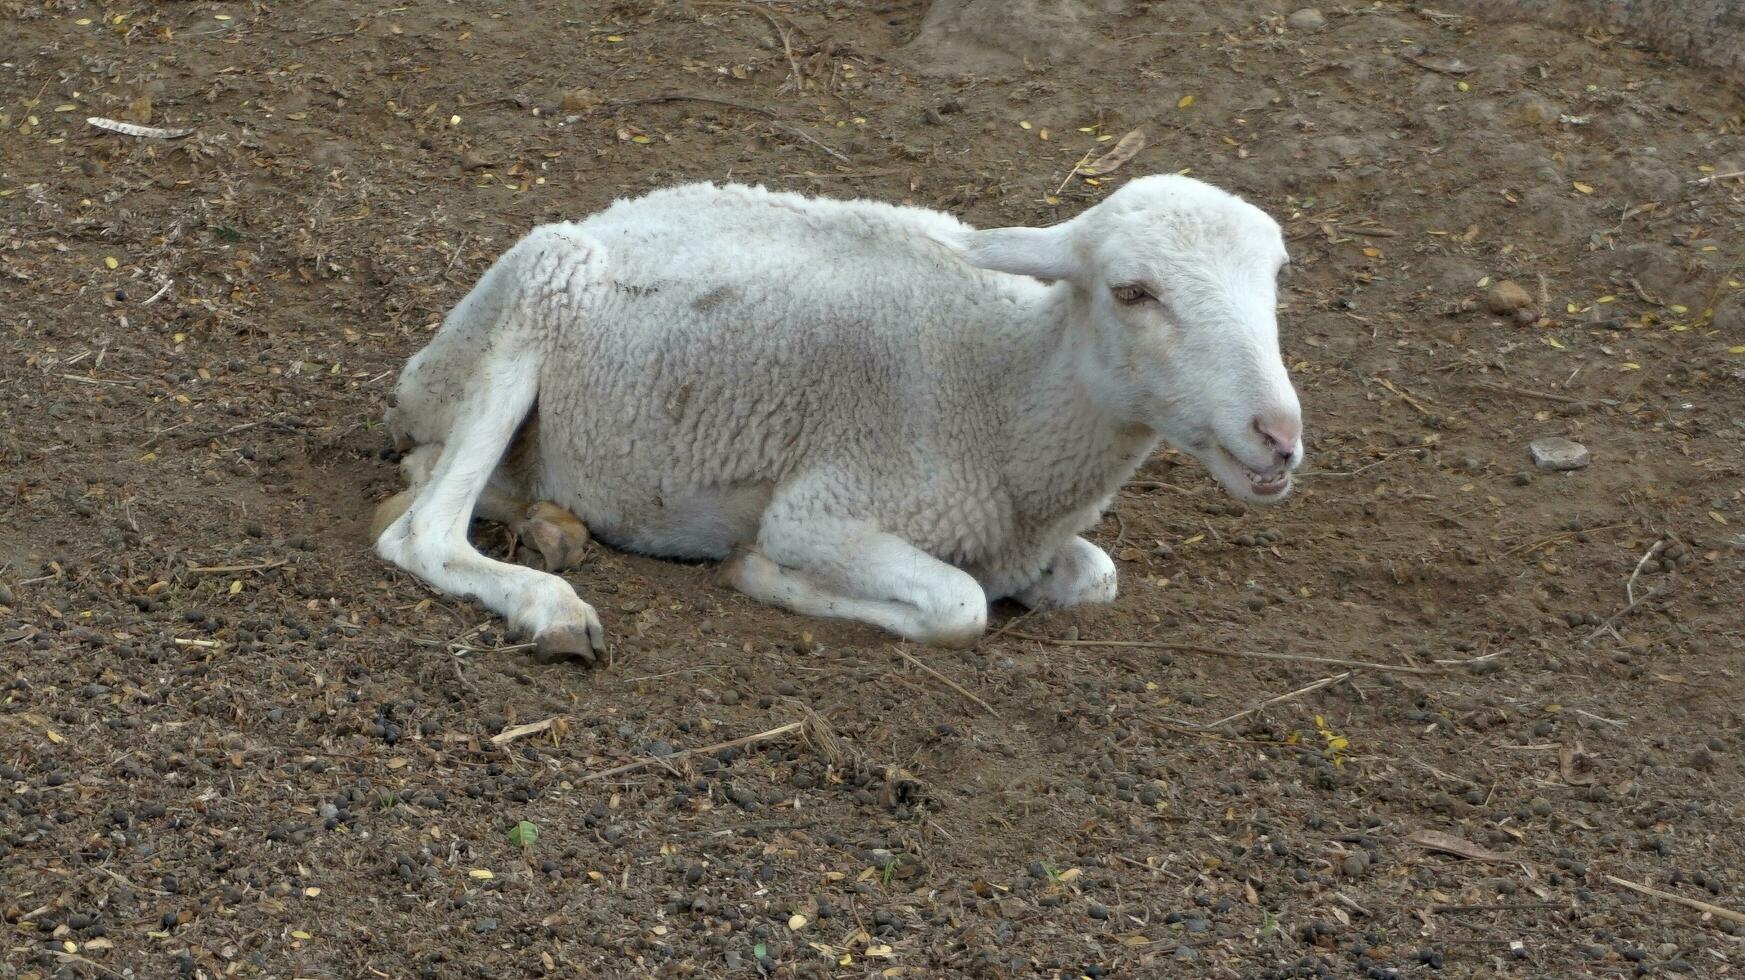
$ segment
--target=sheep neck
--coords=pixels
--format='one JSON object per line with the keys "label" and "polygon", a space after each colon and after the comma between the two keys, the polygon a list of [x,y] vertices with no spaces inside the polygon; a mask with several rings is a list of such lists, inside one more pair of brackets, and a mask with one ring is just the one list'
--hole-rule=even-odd
{"label": "sheep neck", "polygon": [[1041,526],[1097,506],[1110,498],[1148,456],[1160,438],[1150,426],[1122,418],[1116,407],[1099,398],[1095,375],[1096,355],[1083,319],[1088,313],[1088,301],[1062,282],[1050,289],[1030,337],[1031,355],[1020,360],[1031,369],[1014,371],[1009,377],[1009,404],[1019,406],[1010,422],[1005,468],[1007,485],[1021,524]]}

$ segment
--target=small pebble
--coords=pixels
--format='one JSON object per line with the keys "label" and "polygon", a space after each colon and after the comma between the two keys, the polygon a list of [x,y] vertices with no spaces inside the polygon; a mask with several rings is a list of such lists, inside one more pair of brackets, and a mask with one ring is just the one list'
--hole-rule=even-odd
{"label": "small pebble", "polygon": [[1587,467],[1591,461],[1588,449],[1581,444],[1561,437],[1545,437],[1531,442],[1528,448],[1530,458],[1538,469],[1549,472],[1578,470]]}
{"label": "small pebble", "polygon": [[1310,7],[1297,10],[1287,17],[1286,24],[1290,29],[1300,31],[1317,31],[1324,27],[1327,21],[1323,13],[1315,8]]}

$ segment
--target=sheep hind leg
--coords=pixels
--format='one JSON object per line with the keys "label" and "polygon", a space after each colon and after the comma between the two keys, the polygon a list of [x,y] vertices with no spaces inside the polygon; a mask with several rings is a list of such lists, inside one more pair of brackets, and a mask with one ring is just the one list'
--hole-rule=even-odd
{"label": "sheep hind leg", "polygon": [[811,522],[802,528],[772,529],[766,518],[757,548],[740,548],[723,569],[730,584],[750,597],[803,615],[859,620],[916,642],[959,647],[971,645],[985,632],[988,613],[987,597],[972,575],[931,556],[895,536],[849,522],[823,527]]}
{"label": "sheep hind leg", "polygon": [[507,351],[483,362],[462,396],[453,427],[435,455],[425,483],[411,491],[412,500],[375,541],[378,554],[445,593],[473,597],[509,621],[511,627],[533,638],[539,659],[551,662],[574,657],[590,664],[605,651],[604,632],[597,614],[560,576],[489,559],[477,552],[466,538],[469,525],[519,424],[533,406],[539,368],[536,359],[506,343]]}

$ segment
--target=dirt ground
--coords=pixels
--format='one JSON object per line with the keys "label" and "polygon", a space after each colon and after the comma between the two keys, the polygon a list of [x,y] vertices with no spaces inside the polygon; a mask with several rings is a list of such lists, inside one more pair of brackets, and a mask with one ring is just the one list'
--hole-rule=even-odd
{"label": "dirt ground", "polygon": [[[1622,37],[1493,22],[1389,2],[1323,8],[1323,22],[1267,2],[1104,4],[1049,61],[1029,38],[986,29],[914,46],[926,5],[916,2],[94,2],[0,0],[0,401],[0,977],[563,977],[567,976],[1032,977],[1740,976],[1745,903],[1745,642],[1745,104],[1736,80],[1669,62]],[[570,580],[601,612],[616,649],[608,670],[535,665],[483,610],[433,593],[372,557],[363,536],[372,505],[398,487],[379,421],[394,373],[494,257],[532,226],[679,180],[711,178],[939,206],[979,224],[1048,223],[1075,213],[1133,174],[1184,170],[1249,196],[1285,224],[1296,260],[1280,322],[1310,431],[1308,474],[1284,507],[1239,507],[1195,465],[1160,452],[1093,534],[1119,559],[1123,593],[1113,607],[1025,618],[968,652],[902,647],[870,629],[776,613],[721,586],[713,569],[595,551]],[[1100,185],[1071,175],[1075,162],[1143,126],[1149,148]],[[1551,435],[1587,445],[1587,469],[1538,473],[1526,445]],[[86,115],[197,130],[173,141],[104,134]],[[799,722],[805,727],[720,751],[710,747]]]}

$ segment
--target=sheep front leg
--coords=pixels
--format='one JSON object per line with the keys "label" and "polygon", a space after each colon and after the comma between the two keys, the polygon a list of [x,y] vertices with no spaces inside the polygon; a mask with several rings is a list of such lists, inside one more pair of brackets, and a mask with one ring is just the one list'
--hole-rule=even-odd
{"label": "sheep front leg", "polygon": [[729,583],[750,597],[803,615],[858,620],[917,642],[959,647],[972,645],[985,631],[988,613],[987,597],[978,582],[964,571],[932,557],[904,541],[861,522],[810,516],[803,522],[771,521],[767,513],[755,548],[739,549],[724,568]]}
{"label": "sheep front leg", "polygon": [[1117,596],[1117,572],[1113,561],[1105,551],[1083,538],[1074,535],[1060,550],[1038,580],[1012,596],[1014,600],[1030,608],[1043,610],[1064,608],[1078,605],[1109,603]]}
{"label": "sheep front leg", "polygon": [[375,541],[379,555],[446,593],[474,597],[534,640],[540,660],[552,661],[574,657],[591,664],[605,649],[604,632],[595,610],[579,598],[569,584],[555,575],[486,558],[474,549],[466,537],[472,516],[517,428],[534,403],[539,365],[531,354],[512,350],[487,356],[467,386],[454,422],[423,484],[411,490],[412,500]]}

